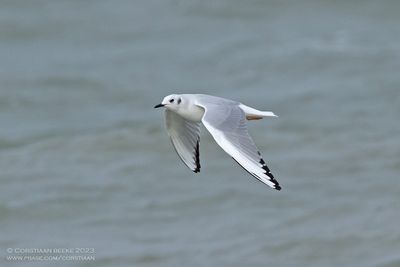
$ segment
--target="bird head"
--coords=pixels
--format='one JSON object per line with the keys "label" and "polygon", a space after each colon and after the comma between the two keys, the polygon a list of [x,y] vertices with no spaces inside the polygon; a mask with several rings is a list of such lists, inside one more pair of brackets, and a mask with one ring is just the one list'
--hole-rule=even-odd
{"label": "bird head", "polygon": [[182,97],[179,95],[173,94],[165,97],[164,98],[161,103],[155,106],[154,108],[164,107],[173,110],[178,110],[182,101]]}

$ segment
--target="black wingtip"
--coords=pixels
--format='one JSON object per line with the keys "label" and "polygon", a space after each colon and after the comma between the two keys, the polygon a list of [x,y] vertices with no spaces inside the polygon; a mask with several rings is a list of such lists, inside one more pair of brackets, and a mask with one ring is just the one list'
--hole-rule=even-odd
{"label": "black wingtip", "polygon": [[[281,188],[278,182],[274,179],[272,174],[270,172],[267,174],[268,173],[264,173],[271,178],[270,181],[274,183],[274,187],[268,186],[279,191]],[[245,171],[249,173],[253,176],[255,177],[261,182],[265,184],[265,183],[261,181],[260,177],[254,173],[249,171],[240,164],[236,159],[232,157],[233,160],[238,163],[238,165],[242,167]],[[268,167],[264,166],[268,169],[269,170]]]}
{"label": "black wingtip", "polygon": [[200,172],[201,165],[200,165],[199,144],[199,140],[197,140],[195,151],[195,161],[196,167],[193,171],[193,172],[198,173]]}
{"label": "black wingtip", "polygon": [[281,187],[277,181],[274,177],[274,176],[271,172],[269,168],[267,166],[264,160],[261,158],[259,162],[263,165],[262,168],[265,172],[265,176],[266,174],[269,178],[270,176],[270,181],[274,183],[274,189],[279,190],[277,191],[281,190]]}
{"label": "black wingtip", "polygon": [[281,187],[278,182],[274,177],[272,173],[268,170],[268,171],[264,173],[269,177],[270,177],[270,181],[274,183],[274,189],[279,190],[277,191],[281,190]]}

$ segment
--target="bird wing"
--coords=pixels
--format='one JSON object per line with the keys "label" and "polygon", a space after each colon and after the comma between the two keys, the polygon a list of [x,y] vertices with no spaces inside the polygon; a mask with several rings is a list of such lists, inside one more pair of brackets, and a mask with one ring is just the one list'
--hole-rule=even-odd
{"label": "bird wing", "polygon": [[165,111],[165,118],[166,128],[171,140],[174,147],[177,153],[186,166],[196,173],[200,171],[199,145],[200,139],[200,123],[192,122],[185,119],[174,112],[167,109]]}
{"label": "bird wing", "polygon": [[275,189],[280,190],[281,188],[278,182],[277,182],[267,166],[254,142],[248,133],[246,123],[246,117],[244,112],[237,104],[229,102],[224,104],[214,103],[206,103],[200,100],[196,104],[204,108],[205,112],[202,121],[205,126],[218,144],[227,153],[240,165],[253,176],[262,182]]}

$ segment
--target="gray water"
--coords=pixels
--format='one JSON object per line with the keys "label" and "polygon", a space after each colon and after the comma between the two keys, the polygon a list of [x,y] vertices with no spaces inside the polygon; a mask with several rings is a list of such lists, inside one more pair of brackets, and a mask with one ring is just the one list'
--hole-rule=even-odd
{"label": "gray water", "polygon": [[[0,1],[0,266],[367,266],[400,267],[400,122],[400,1],[238,1],[153,0],[149,1],[89,1],[73,0]],[[218,147],[206,130],[202,128],[201,153],[202,172],[194,174],[183,165],[173,150],[163,126],[163,112],[152,108],[170,93],[205,93],[237,100],[259,109],[274,111],[280,118],[249,122],[249,130],[282,188],[280,192],[270,189],[246,173]],[[7,248],[93,248],[95,261],[72,260],[62,261],[7,260]]]}

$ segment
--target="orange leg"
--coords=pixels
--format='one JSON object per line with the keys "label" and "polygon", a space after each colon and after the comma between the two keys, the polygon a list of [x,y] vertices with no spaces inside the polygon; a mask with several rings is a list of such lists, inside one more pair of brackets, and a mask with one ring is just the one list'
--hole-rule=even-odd
{"label": "orange leg", "polygon": [[249,120],[258,120],[264,118],[262,116],[252,115],[246,115],[246,119]]}

